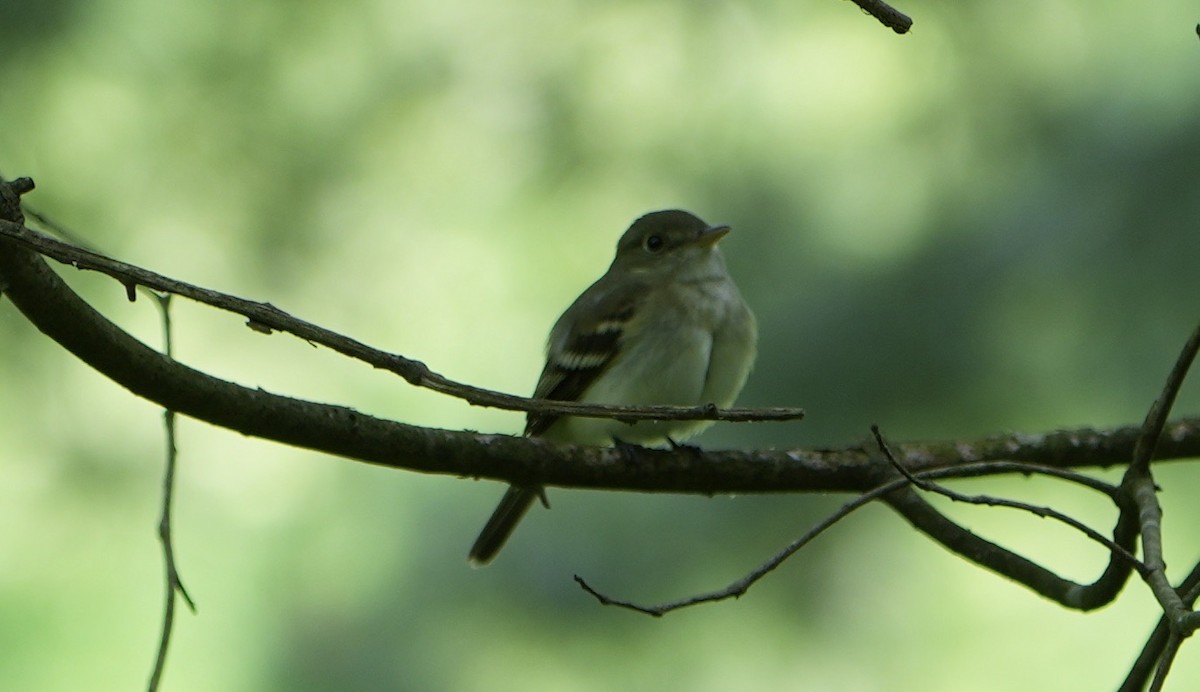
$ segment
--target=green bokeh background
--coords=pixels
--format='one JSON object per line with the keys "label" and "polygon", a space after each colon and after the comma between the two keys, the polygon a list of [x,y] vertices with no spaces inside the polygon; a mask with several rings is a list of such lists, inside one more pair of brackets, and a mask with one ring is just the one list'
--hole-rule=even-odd
{"label": "green bokeh background", "polygon": [[[810,417],[797,425],[718,426],[699,439],[707,447],[853,444],[876,422],[895,440],[1139,422],[1200,311],[1200,44],[1194,3],[976,2],[902,4],[918,21],[911,36],[897,37],[846,2],[479,2],[4,1],[0,2],[0,171],[37,180],[30,202],[116,257],[186,280],[272,304],[470,383],[524,394],[538,376],[543,337],[559,311],[606,267],[618,234],[640,212],[677,205],[736,228],[722,247],[761,325],[761,356],[741,403],[804,405]],[[175,525],[179,565],[200,612],[178,616],[165,690],[1109,690],[1120,680],[1153,622],[1154,602],[1137,581],[1114,606],[1087,616],[1067,611],[945,553],[883,508],[870,507],[838,526],[736,602],[694,608],[657,621],[599,606],[571,581],[578,573],[612,594],[653,603],[723,586],[847,499],[839,496],[706,498],[552,490],[553,512],[535,511],[493,567],[469,570],[465,551],[502,490],[498,484],[400,473],[266,443],[182,419]],[[104,379],[40,336],[5,300],[0,307],[0,687],[17,690],[126,690],[144,687],[157,641],[163,588],[156,529],[163,443],[160,411]],[[521,416],[472,408],[284,336],[255,334],[234,317],[180,301],[174,307],[179,359],[237,382],[423,425],[516,433]],[[1104,553],[1058,525],[1007,512],[951,507],[951,515],[1079,580],[1093,579]],[[1168,559],[1177,576],[1199,557],[1196,468],[1177,463],[1162,468]],[[107,278],[63,272],[105,314],[151,344],[160,344],[156,310]],[[961,487],[1052,504],[1107,529],[1112,512],[1097,499],[1038,480],[988,480]],[[1200,656],[1186,644],[1168,689],[1200,686]],[[1188,385],[1177,411],[1196,413],[1200,387]]]}

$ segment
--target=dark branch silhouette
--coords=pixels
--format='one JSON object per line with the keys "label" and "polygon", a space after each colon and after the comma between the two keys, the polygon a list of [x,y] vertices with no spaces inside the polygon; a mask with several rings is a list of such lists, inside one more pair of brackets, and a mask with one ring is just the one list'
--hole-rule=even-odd
{"label": "dark branch silhouette", "polygon": [[[12,238],[35,235],[12,220],[0,222],[0,273],[7,285],[6,294],[33,324],[79,358],[130,391],[178,413],[246,434],[362,461],[409,470],[554,486],[692,493],[830,491],[864,492],[895,472],[873,451],[860,445],[838,450],[734,450],[696,454],[693,450],[620,450],[563,445],[506,435],[430,429],[376,418],[346,407],[310,402],[237,385],[191,368],[145,346],[99,314],[68,287],[38,254]],[[1063,468],[1123,464],[1130,458],[1140,428],[1130,427],[1107,430],[1087,429],[898,445],[895,452],[911,473],[979,461],[1012,460]],[[1172,424],[1159,447],[1162,459],[1200,456],[1200,419],[1182,419]],[[116,276],[123,283],[141,284],[149,273],[142,270],[133,277]],[[313,334],[297,329],[304,338],[328,332],[316,327]],[[277,312],[265,311],[265,319],[276,319]],[[620,409],[611,417],[624,418],[627,411]]]}
{"label": "dark branch silhouette", "polygon": [[1196,328],[1180,353],[1161,393],[1149,410],[1121,485],[1130,514],[1137,513],[1146,567],[1143,577],[1162,608],[1164,615],[1160,625],[1135,663],[1124,685],[1140,676],[1142,682],[1152,668],[1154,676],[1150,686],[1150,690],[1161,690],[1183,639],[1191,635],[1200,625],[1200,614],[1192,610],[1197,587],[1186,580],[1178,589],[1172,586],[1166,575],[1166,562],[1163,554],[1162,531],[1163,513],[1157,497],[1158,488],[1153,479],[1151,464],[1163,434],[1167,418],[1200,347],[1200,327]]}
{"label": "dark branch silhouette", "polygon": [[131,295],[136,287],[145,287],[164,293],[179,295],[248,318],[247,326],[259,333],[269,334],[274,331],[290,333],[313,344],[323,345],[339,353],[401,376],[410,384],[462,399],[472,404],[517,411],[611,418],[628,421],[645,420],[709,420],[739,422],[799,420],[804,416],[803,409],[792,407],[752,409],[742,408],[720,409],[714,406],[609,406],[537,399],[503,393],[453,381],[433,371],[422,362],[382,351],[314,324],[296,318],[268,303],[255,302],[160,275],[142,268],[112,259],[92,250],[60,241],[17,224],[0,220],[0,234],[21,243],[43,255],[79,269],[97,271],[117,279]]}
{"label": "dark branch silhouette", "polygon": [[[1165,420],[1200,344],[1200,328],[1192,336],[1143,424],[1108,430],[1084,429],[959,440],[889,445],[876,431],[876,443],[835,450],[738,450],[703,452],[693,449],[588,448],[510,436],[422,428],[368,416],[348,408],[300,400],[237,385],[193,369],[139,342],[94,310],[47,265],[41,254],[112,275],[133,295],[140,285],[189,297],[245,315],[255,329],[287,331],[405,377],[409,382],[485,405],[628,420],[659,417],[764,420],[764,411],[661,408],[636,410],[597,406],[580,409],[483,390],[444,379],[417,361],[379,351],[271,307],[180,282],[54,240],[24,227],[19,196],[33,188],[30,180],[0,184],[0,289],[39,330],[113,381],[173,412],[258,437],[395,468],[538,485],[705,494],[830,491],[855,492],[858,496],[741,579],[720,590],[656,606],[641,606],[604,595],[577,575],[579,585],[602,602],[657,616],[685,606],[736,597],[821,533],[859,507],[881,499],[917,529],[950,550],[1067,607],[1087,611],[1113,601],[1135,570],[1152,589],[1165,615],[1127,678],[1127,686],[1154,674],[1154,685],[1160,687],[1184,638],[1200,626],[1200,615],[1191,609],[1200,591],[1200,566],[1176,588],[1166,580],[1161,537],[1162,516],[1151,471],[1151,462],[1200,456],[1200,419]],[[1011,507],[1064,522],[1107,548],[1110,562],[1093,584],[1077,584],[956,524],[924,501],[920,492],[935,492],[959,501]],[[937,479],[1014,473],[1038,473],[1084,485],[1113,499],[1119,514],[1110,539],[1063,513],[1002,498],[964,495],[940,486]],[[1119,487],[1067,470],[1075,467],[1129,465]],[[178,579],[169,545],[169,492],[163,516],[169,598],[179,595],[191,604]],[[779,420],[800,415],[799,409],[771,409],[765,415]],[[1141,562],[1134,554],[1140,536],[1145,554]],[[165,632],[169,632],[173,600],[169,603]]]}
{"label": "dark branch silhouette", "polygon": [[[1140,574],[1145,574],[1147,569],[1128,548],[1109,539],[1085,524],[1055,509],[988,495],[968,495],[945,487],[926,475],[917,477],[907,470],[895,457],[878,426],[872,426],[871,431],[880,450],[891,464],[898,470],[911,485],[923,491],[938,494],[957,502],[994,507],[1004,507],[1021,510],[1042,518],[1051,518],[1079,531],[1092,540],[1108,548],[1116,558],[1124,560]],[[1118,498],[1119,487],[1085,476],[1070,479],[1106,495],[1115,502]],[[1027,473],[1037,473],[1036,467],[1027,467]]]}
{"label": "dark branch silhouette", "polygon": [[[164,670],[173,628],[176,600],[181,597],[191,611],[195,613],[195,603],[184,586],[176,565],[171,519],[178,452],[176,441],[175,412],[168,409],[164,411],[163,421],[166,440],[162,498],[158,533],[163,552],[165,586],[163,620],[159,645],[148,686],[150,692],[158,689]],[[164,354],[168,357],[173,357],[173,345],[170,312],[170,294],[154,295],[162,317],[164,345]]]}
{"label": "dark branch silhouette", "polygon": [[[1150,678],[1159,668],[1159,662],[1165,651],[1172,631],[1167,617],[1163,615],[1155,626],[1122,685],[1118,688],[1119,692],[1139,692],[1145,688]],[[1177,591],[1186,607],[1191,609],[1200,594],[1200,562],[1198,562],[1180,584]]]}
{"label": "dark branch silhouette", "polygon": [[[1117,491],[1116,487],[1093,478],[1061,469],[1016,462],[995,461],[968,464],[960,467],[938,469],[895,479],[857,496],[826,517],[753,570],[724,588],[656,605],[639,604],[602,593],[579,575],[574,576],[575,581],[602,604],[623,608],[657,617],[688,606],[715,602],[742,596],[756,583],[813,540],[843,519],[867,504],[886,497],[910,484],[931,485],[935,479],[991,476],[1014,473],[1044,475],[1079,484],[1106,494]],[[1129,552],[1097,533],[1093,538],[1106,547],[1117,550],[1123,558],[1136,565],[1140,564]]]}
{"label": "dark branch silhouette", "polygon": [[[147,688],[151,692],[159,689],[165,666],[173,629],[176,602],[179,597],[195,613],[195,603],[184,586],[176,564],[171,523],[175,477],[178,455],[176,440],[175,412],[166,408],[163,418],[165,437],[165,458],[162,497],[158,533],[163,552],[165,585],[163,617],[159,642]],[[79,237],[32,209],[22,208],[18,196],[33,189],[33,182],[28,179],[18,179],[12,187],[0,186],[0,207],[4,215],[24,224],[23,212],[44,225],[52,227],[56,233],[70,237],[76,244],[83,244]],[[145,287],[126,283],[127,297],[131,302],[135,301],[138,287],[152,297],[160,313],[163,337],[163,352],[168,358],[173,357],[173,342],[170,306],[172,294],[155,292]]]}
{"label": "dark branch silhouette", "polygon": [[910,30],[913,22],[910,17],[891,6],[881,0],[854,0],[855,4],[859,6],[864,12],[870,15],[898,34],[905,34]]}

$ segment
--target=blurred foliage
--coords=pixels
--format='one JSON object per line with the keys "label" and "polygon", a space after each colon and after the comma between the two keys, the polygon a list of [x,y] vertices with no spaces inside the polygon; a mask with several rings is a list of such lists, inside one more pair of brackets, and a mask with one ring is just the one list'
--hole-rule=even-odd
{"label": "blurred foliage", "polygon": [[[864,439],[872,422],[897,439],[1138,423],[1197,317],[1200,292],[1200,44],[1190,3],[905,3],[916,30],[899,38],[844,2],[410,2],[60,1],[0,3],[0,171],[38,181],[30,202],[116,256],[186,280],[266,301],[471,383],[528,392],[540,368],[541,341],[559,310],[606,267],[616,238],[634,216],[673,205],[734,226],[725,254],[762,326],[761,358],[741,403],[806,405],[811,416],[799,425],[718,427],[700,440],[707,446],[836,445]],[[1064,611],[943,552],[879,507],[854,515],[740,600],[651,620],[599,607],[570,581],[576,572],[613,594],[657,602],[724,585],[842,501],[833,497],[697,498],[552,490],[553,512],[537,510],[494,566],[471,572],[464,553],[501,490],[496,484],[403,474],[258,442],[183,420],[176,525],[180,568],[200,612],[180,615],[165,680],[167,690],[481,690],[736,689],[911,690],[1109,689],[1122,677],[1154,619],[1154,603],[1136,582],[1114,607],[1086,616]],[[0,555],[0,679],[11,690],[137,689],[149,675],[163,587],[155,531],[162,444],[159,413],[52,346],[0,300]],[[519,416],[467,407],[282,336],[262,337],[227,315],[176,302],[179,358],[222,377],[425,425],[518,432]],[[955,516],[1081,580],[1095,578],[1103,552],[1060,527],[995,510],[949,509]],[[1182,463],[1162,470],[1169,558],[1177,574],[1197,558],[1196,470]],[[65,270],[92,302],[150,344],[159,339],[153,306],[126,303],[121,285]],[[1108,528],[1110,509],[1042,481],[991,479],[966,486],[1034,498]],[[1200,683],[1198,659],[1187,644],[1169,687],[1188,690]],[[1200,397],[1189,384],[1178,411],[1195,413]]]}

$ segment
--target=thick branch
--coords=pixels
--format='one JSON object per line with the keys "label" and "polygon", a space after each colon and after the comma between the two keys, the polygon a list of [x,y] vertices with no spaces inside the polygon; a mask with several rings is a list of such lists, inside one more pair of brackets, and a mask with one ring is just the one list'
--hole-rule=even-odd
{"label": "thick branch", "polygon": [[[558,445],[543,440],[422,428],[376,418],[344,407],[313,403],[240,386],[194,370],[145,346],[103,317],[73,292],[37,253],[25,247],[30,237],[44,237],[23,228],[18,196],[33,184],[0,184],[4,198],[0,224],[0,287],[34,325],[89,365],[132,392],[179,413],[249,435],[367,462],[415,471],[497,479],[524,484],[691,493],[830,491],[862,492],[877,486],[886,463],[860,446],[837,450],[757,450],[698,453],[691,449],[630,451]],[[981,461],[1014,460],[1061,468],[1121,464],[1130,460],[1139,429],[1130,427],[1105,431],[1085,429],[1033,435],[1010,435],[979,439],[902,445],[895,448],[899,459],[911,473]],[[1167,427],[1158,445],[1158,459],[1200,457],[1200,419],[1183,419]],[[294,332],[305,338],[326,338],[358,357],[356,345],[379,357],[391,357],[338,334],[297,320],[305,328]],[[271,320],[282,314],[269,305],[240,301],[262,312],[246,311],[252,320]],[[131,274],[134,283],[171,280],[124,265],[143,274]],[[185,287],[193,294],[219,294],[197,287]],[[514,396],[516,408],[529,408],[529,401]],[[418,380],[428,369],[415,361],[404,361],[416,365]],[[156,286],[187,295],[180,286]],[[115,262],[96,256],[78,260]]]}
{"label": "thick branch", "polygon": [[[1087,611],[1106,605],[1116,598],[1134,569],[1144,576],[1148,570],[1133,556],[1139,528],[1130,511],[1120,511],[1111,541],[1081,522],[1052,508],[1039,507],[1003,498],[964,494],[941,486],[934,480],[914,476],[897,461],[877,426],[873,426],[872,431],[881,451],[892,464],[912,485],[889,495],[885,500],[917,528],[948,548],[972,561],[1026,585],[1038,593],[1067,607]],[[1091,584],[1081,585],[1061,577],[1018,554],[1001,547],[959,526],[934,510],[912,488],[943,495],[957,501],[993,506],[1005,506],[1031,512],[1038,516],[1052,517],[1073,527],[1110,549],[1109,563],[1098,579]],[[1122,497],[1117,486],[1092,487],[1103,492],[1121,507]]]}
{"label": "thick branch", "polygon": [[[646,450],[633,454],[608,449],[577,447],[515,437],[429,429],[378,419],[344,407],[312,403],[235,385],[185,366],[142,344],[100,315],[69,288],[37,254],[6,239],[0,241],[0,283],[14,304],[43,332],[97,370],[134,393],[187,416],[246,434],[372,463],[417,471],[561,486],[677,492],[713,493],[717,492],[864,491],[878,484],[881,460],[861,447],[840,450],[736,451],[696,454],[689,450]],[[1106,431],[1085,429],[1035,435],[1010,435],[971,440],[900,445],[895,449],[900,459],[912,473],[968,462],[1007,459],[1058,467],[1119,465],[1129,460],[1140,428],[1129,427]],[[1200,457],[1200,419],[1183,419],[1167,427],[1158,447],[1158,459]]]}
{"label": "thick branch", "polygon": [[[997,545],[964,528],[937,511],[909,486],[888,495],[883,499],[915,528],[962,557],[1027,586],[1043,596],[1070,608],[1087,611],[1109,604],[1124,586],[1134,566],[1120,554],[1113,552],[1109,564],[1099,578],[1091,584],[1082,585],[1061,577],[1031,560]],[[1136,524],[1123,523],[1119,520],[1112,539],[1126,554],[1131,553],[1136,541]]]}

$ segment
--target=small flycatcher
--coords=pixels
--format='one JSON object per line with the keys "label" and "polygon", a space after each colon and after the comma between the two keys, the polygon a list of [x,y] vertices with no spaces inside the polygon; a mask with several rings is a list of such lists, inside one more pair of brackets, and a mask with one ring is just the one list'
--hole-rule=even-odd
{"label": "small flycatcher", "polygon": [[[742,388],[755,359],[757,335],[756,321],[729,275],[717,244],[731,229],[725,225],[711,226],[684,210],[650,212],[635,221],[618,241],[615,258],[606,273],[582,293],[558,319],[549,335],[546,363],[533,395],[537,398],[617,405],[731,405]],[[524,434],[562,442],[603,446],[621,442],[650,444],[687,439],[710,425],[712,421],[641,421],[631,424],[609,419],[529,413]],[[511,486],[469,552],[472,564],[490,563],[542,489]]]}

